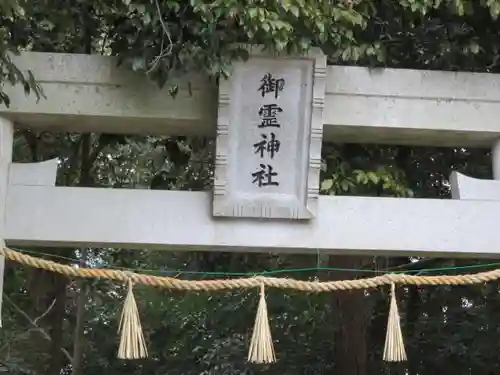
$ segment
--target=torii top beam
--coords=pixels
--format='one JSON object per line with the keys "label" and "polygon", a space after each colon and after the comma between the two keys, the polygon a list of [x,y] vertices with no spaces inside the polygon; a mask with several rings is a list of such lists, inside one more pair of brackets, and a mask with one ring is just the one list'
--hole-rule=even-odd
{"label": "torii top beam", "polygon": [[[368,69],[360,67],[329,66],[327,70],[323,141],[452,146],[491,146],[500,135],[500,122],[496,119],[500,109],[500,76],[491,74],[393,69]],[[69,54],[23,53],[15,62],[21,70],[31,69],[45,90],[48,99],[36,103],[34,96],[26,97],[20,86],[8,91],[12,99],[12,105],[10,109],[1,108],[0,113],[20,125],[66,130],[71,123],[71,130],[119,133],[150,133],[170,135],[215,135],[217,104],[217,91],[213,84],[196,75],[188,77],[192,84],[190,93],[185,79],[177,98],[172,99],[166,90],[161,91],[143,77],[116,67],[116,61],[109,57]]]}

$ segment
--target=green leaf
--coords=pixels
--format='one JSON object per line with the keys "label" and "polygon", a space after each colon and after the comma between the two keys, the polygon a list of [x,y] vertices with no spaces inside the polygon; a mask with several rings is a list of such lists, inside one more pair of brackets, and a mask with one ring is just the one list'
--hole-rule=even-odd
{"label": "green leaf", "polygon": [[258,9],[254,7],[250,7],[252,8],[249,8],[247,12],[248,12],[248,16],[251,18],[256,18],[258,15]]}
{"label": "green leaf", "polygon": [[340,185],[343,191],[346,192],[347,192],[352,185],[348,180],[343,180]]}
{"label": "green leaf", "polygon": [[327,192],[331,190],[333,186],[333,179],[326,179],[322,181],[321,186],[321,190]]}
{"label": "green leaf", "polygon": [[376,173],[372,172],[368,172],[367,175],[368,179],[375,184],[378,184],[380,180],[380,178]]}
{"label": "green leaf", "polygon": [[292,13],[296,18],[299,18],[300,13],[300,9],[297,6],[291,5],[292,6],[288,7],[288,11]]}

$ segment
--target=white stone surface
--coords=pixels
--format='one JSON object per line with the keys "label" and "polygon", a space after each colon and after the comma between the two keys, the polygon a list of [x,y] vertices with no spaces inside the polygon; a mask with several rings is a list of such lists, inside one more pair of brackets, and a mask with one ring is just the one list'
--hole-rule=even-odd
{"label": "white stone surface", "polygon": [[492,147],[492,170],[494,180],[480,179],[470,177],[456,171],[452,172],[450,178],[450,184],[452,196],[453,199],[482,200],[493,200],[500,201],[500,141],[496,140]]}
{"label": "white stone surface", "polygon": [[500,135],[500,127],[496,114],[500,107],[500,75],[471,73],[397,69],[369,69],[361,67],[331,67],[328,74],[327,91],[327,104],[325,108],[325,116],[327,123],[332,125],[325,128],[325,138],[359,142],[376,142],[400,144],[439,145],[439,146],[452,145],[464,146],[471,145],[491,145]]}
{"label": "white stone surface", "polygon": [[323,121],[322,116],[325,92],[326,57],[319,51],[303,57],[273,57],[258,51],[247,62],[235,64],[231,79],[221,82],[219,89],[219,101],[213,211],[214,216],[292,219],[308,219],[314,217],[317,208]]}
{"label": "white stone surface", "polygon": [[200,134],[215,133],[215,123],[217,104],[215,85],[196,75],[190,76],[191,88],[185,79],[180,80],[180,89],[176,99],[172,99],[166,89],[161,90],[152,82],[125,69],[116,67],[116,60],[109,57],[73,54],[26,53],[14,60],[21,70],[31,69],[43,89],[47,99],[42,99],[37,103],[35,95],[25,96],[22,87],[6,88],[12,102],[10,108],[0,107],[0,114],[15,121],[17,127],[27,127],[31,126],[59,131],[86,131],[117,133]]}
{"label": "white stone surface", "polygon": [[[13,137],[14,128],[12,122],[6,119],[0,117],[0,217],[4,219],[0,221],[0,246],[6,246],[4,241],[6,234],[5,222],[6,208],[6,202],[8,193],[9,171],[12,159]],[[4,281],[5,257],[0,254],[0,327],[2,327],[2,301]]]}
{"label": "white stone surface", "polygon": [[470,200],[491,200],[500,201],[500,181],[496,180],[490,180],[473,178],[455,171],[451,175],[450,180],[451,190],[453,199]]}
{"label": "white stone surface", "polygon": [[500,180],[490,180],[473,178],[455,171],[451,175],[450,180],[451,190],[453,199],[470,200],[483,200],[490,201],[488,200],[500,201]]}
{"label": "white stone surface", "polygon": [[496,180],[500,180],[500,139],[496,139],[492,146],[492,151],[491,155],[492,159],[492,166],[493,178]]}
{"label": "white stone surface", "polygon": [[11,163],[9,171],[9,185],[45,186],[55,186],[56,177],[58,165],[58,159],[54,159],[36,163]]}
{"label": "white stone surface", "polygon": [[500,236],[497,217],[500,210],[500,201],[486,201],[320,196],[317,219],[308,222],[296,221],[289,222],[247,219],[213,219],[210,206],[211,193],[190,192],[24,186],[14,186],[9,189],[6,213],[6,238],[8,243],[19,246],[37,244],[57,246],[83,245],[96,246],[114,246],[144,249],[280,252],[365,254],[376,255],[464,256],[500,256]]}
{"label": "white stone surface", "polygon": [[[426,145],[491,146],[500,136],[500,124],[497,119],[500,108],[500,75],[413,70],[381,69],[370,70],[362,67],[330,66],[327,71],[327,78],[324,120],[324,141],[373,142]],[[26,98],[21,87],[11,91],[12,105],[10,112],[2,108],[4,115],[17,121],[19,125],[102,132],[215,135],[216,127],[217,90],[202,78],[192,77],[193,97],[189,95],[187,84],[183,83],[177,99],[171,99],[165,90],[159,91],[155,85],[146,83],[144,78],[115,67],[115,60],[109,57],[62,54],[25,53],[17,61],[22,69],[31,68],[44,88],[48,98],[37,104],[33,96]]]}

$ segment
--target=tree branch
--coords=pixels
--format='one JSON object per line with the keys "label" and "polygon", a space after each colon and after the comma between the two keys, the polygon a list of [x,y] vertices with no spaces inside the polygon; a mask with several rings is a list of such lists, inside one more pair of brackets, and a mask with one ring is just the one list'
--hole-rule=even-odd
{"label": "tree branch", "polygon": [[[74,334],[73,355],[74,360],[72,362],[72,375],[77,375],[81,374],[82,370],[81,366],[82,360],[82,344],[84,329],[84,321],[86,294],[85,285],[83,280],[78,280],[78,290],[76,318],[76,322]],[[87,252],[87,248],[83,248],[80,261],[79,266],[83,268],[86,264]]]}
{"label": "tree branch", "polygon": [[[26,313],[6,295],[2,297],[9,303],[10,303],[17,313],[27,320],[35,329],[37,331],[48,341],[52,341],[50,335],[42,328],[36,323],[39,319],[46,315],[54,305],[56,300],[49,306],[48,310],[44,312],[41,316],[34,319],[29,318],[31,317]],[[66,357],[71,364],[73,360],[69,352],[64,348],[60,348],[62,352]]]}

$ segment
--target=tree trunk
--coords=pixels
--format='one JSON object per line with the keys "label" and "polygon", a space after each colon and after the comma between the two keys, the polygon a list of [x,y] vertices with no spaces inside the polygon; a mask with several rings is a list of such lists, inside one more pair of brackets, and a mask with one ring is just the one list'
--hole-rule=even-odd
{"label": "tree trunk", "polygon": [[60,348],[63,347],[63,342],[64,322],[66,310],[66,294],[68,282],[68,278],[54,273],[54,285],[53,283],[54,291],[53,296],[55,300],[55,304],[48,317],[48,320],[51,327],[50,332],[51,339],[50,358],[49,368],[47,374],[50,375],[55,375],[60,374],[61,370],[65,365],[63,356]]}
{"label": "tree trunk", "polygon": [[[87,298],[84,280],[82,279],[77,282],[78,287],[78,291],[76,315],[76,321],[74,335],[73,352],[72,375],[82,375],[83,338],[84,328],[85,303]],[[81,268],[86,267],[87,248],[82,250],[80,265]]]}
{"label": "tree trunk", "polygon": [[[352,291],[336,292],[332,293],[332,303],[333,309],[339,328],[335,337],[334,348],[335,374],[356,375],[366,375],[367,371],[367,319],[364,301],[364,290]],[[361,268],[366,259],[361,257],[343,256],[333,256],[329,258],[329,266],[337,268]],[[334,271],[330,275],[331,279],[336,280],[355,277],[357,274]]]}
{"label": "tree trunk", "polygon": [[[416,286],[410,286],[409,289],[406,311],[406,321],[405,325],[407,337],[411,339],[415,336],[416,331],[416,327],[421,314],[421,298],[419,290]],[[419,371],[419,367],[420,363],[419,355],[408,355],[408,374],[413,375],[417,375]]]}
{"label": "tree trunk", "polygon": [[[74,335],[73,352],[72,375],[82,375],[83,371],[82,367],[83,353],[84,327],[85,304],[87,299],[84,279],[77,280],[78,294],[76,304],[76,319]],[[82,134],[81,151],[81,162],[79,186],[84,187],[88,187],[93,185],[91,175],[91,169],[94,161],[91,157],[91,134]],[[86,267],[88,248],[82,249],[79,265],[82,268]]]}

